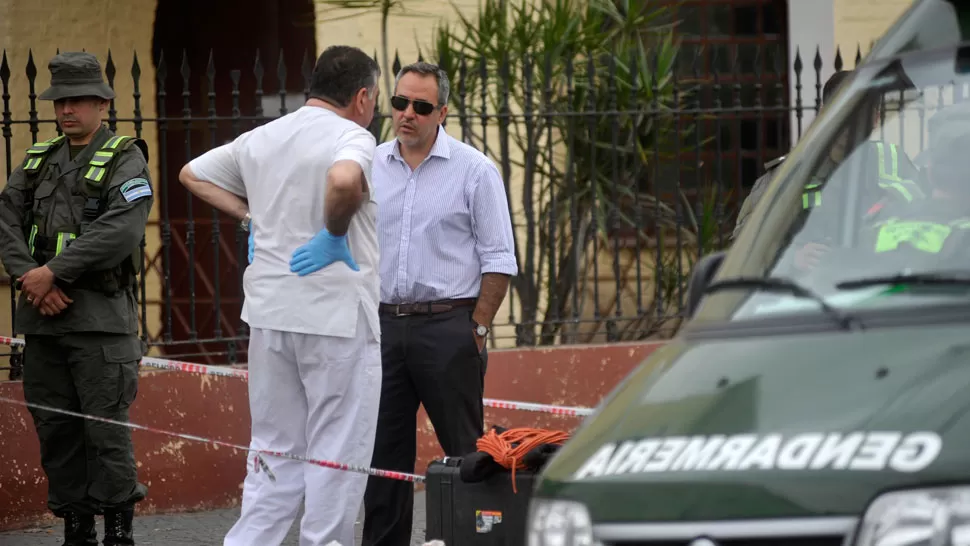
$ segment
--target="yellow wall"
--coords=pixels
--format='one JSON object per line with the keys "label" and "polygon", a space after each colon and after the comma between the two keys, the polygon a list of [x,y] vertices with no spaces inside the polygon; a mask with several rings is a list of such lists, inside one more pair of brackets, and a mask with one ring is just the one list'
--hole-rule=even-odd
{"label": "yellow wall", "polygon": [[[477,0],[454,0],[450,2],[440,2],[432,0],[409,0],[402,3],[407,7],[406,15],[399,11],[393,11],[387,26],[390,61],[392,64],[395,49],[399,52],[402,65],[416,61],[419,47],[426,61],[434,62],[428,55],[435,25],[439,21],[457,21],[456,9],[467,16],[473,16],[478,8]],[[318,54],[330,45],[347,44],[356,46],[371,54],[377,52],[382,65],[381,49],[380,13],[361,10],[337,10],[318,1],[316,5],[316,37]],[[361,14],[350,18],[346,17],[355,12]],[[391,68],[382,66],[383,71]]]}
{"label": "yellow wall", "polygon": [[[85,50],[96,55],[104,68],[110,48],[117,71],[115,79],[117,117],[132,118],[134,105],[131,70],[133,51],[137,51],[141,70],[139,86],[142,117],[155,117],[155,78],[151,60],[152,39],[156,0],[31,0],[0,0],[0,45],[6,52],[12,75],[10,85],[10,103],[14,121],[29,120],[28,84],[25,69],[30,49],[37,69],[35,93],[39,94],[49,85],[50,77],[47,64],[57,50]],[[15,166],[23,161],[23,152],[31,143],[31,134],[27,124],[16,124],[13,129],[11,161]],[[159,186],[157,142],[154,123],[144,123],[142,135],[154,153],[150,155],[150,167],[156,191]],[[10,332],[10,301],[5,287],[0,287],[0,331],[4,335]],[[149,302],[158,301],[160,293],[160,279],[149,271],[147,292]],[[160,246],[159,232],[156,226],[150,226],[146,239],[148,253],[153,256]],[[53,114],[51,102],[37,101],[36,109],[41,120],[52,120]],[[6,147],[0,144],[0,183],[6,183]],[[159,328],[157,305],[149,308],[149,329],[154,332]],[[37,139],[46,139],[56,134],[53,123],[43,123]],[[133,123],[118,123],[118,133],[135,135]],[[151,220],[156,221],[159,202],[156,198]]]}
{"label": "yellow wall", "polygon": [[835,43],[841,49],[846,68],[853,67],[857,46],[861,46],[863,54],[868,51],[871,43],[879,38],[902,12],[912,4],[912,0],[834,0]]}

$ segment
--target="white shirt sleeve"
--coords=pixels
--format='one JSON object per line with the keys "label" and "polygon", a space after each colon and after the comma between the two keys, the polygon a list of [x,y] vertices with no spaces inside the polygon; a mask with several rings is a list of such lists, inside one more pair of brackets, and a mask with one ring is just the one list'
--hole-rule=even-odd
{"label": "white shirt sleeve", "polygon": [[198,179],[207,181],[240,197],[246,198],[246,191],[236,156],[236,145],[240,139],[234,141],[212,149],[191,161],[189,165],[193,173]]}
{"label": "white shirt sleeve", "polygon": [[333,162],[344,160],[352,160],[357,162],[361,166],[366,180],[371,181],[371,169],[376,148],[376,140],[370,132],[361,127],[357,127],[344,132],[337,141]]}

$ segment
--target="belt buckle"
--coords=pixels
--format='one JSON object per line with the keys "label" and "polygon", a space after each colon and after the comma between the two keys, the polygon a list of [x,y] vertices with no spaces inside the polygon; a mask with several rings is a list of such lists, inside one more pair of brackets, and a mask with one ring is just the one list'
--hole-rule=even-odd
{"label": "belt buckle", "polygon": [[411,313],[401,313],[400,309],[401,305],[400,303],[394,305],[394,315],[398,317],[411,315],[409,314]]}

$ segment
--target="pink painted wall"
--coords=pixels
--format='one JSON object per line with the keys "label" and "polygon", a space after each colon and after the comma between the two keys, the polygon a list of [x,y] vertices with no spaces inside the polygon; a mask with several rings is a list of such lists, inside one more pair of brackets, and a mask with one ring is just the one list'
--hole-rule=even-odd
{"label": "pink painted wall", "polygon": [[[594,406],[660,343],[646,343],[491,351],[485,385],[487,398],[572,406]],[[141,480],[149,486],[149,497],[137,507],[140,513],[194,511],[237,506],[245,473],[245,454],[241,451],[135,429],[133,435]],[[139,394],[130,414],[132,423],[246,445],[249,439],[249,418],[246,383],[243,379],[196,375],[180,372],[143,369]],[[52,519],[46,508],[46,480],[39,466],[39,450],[30,415],[24,406],[0,403],[0,530],[18,529]],[[486,409],[486,425],[573,430],[581,418],[508,410]],[[419,416],[417,473],[422,474],[430,461],[442,455],[429,420],[421,408]],[[21,382],[0,382],[1,397],[23,400]]]}

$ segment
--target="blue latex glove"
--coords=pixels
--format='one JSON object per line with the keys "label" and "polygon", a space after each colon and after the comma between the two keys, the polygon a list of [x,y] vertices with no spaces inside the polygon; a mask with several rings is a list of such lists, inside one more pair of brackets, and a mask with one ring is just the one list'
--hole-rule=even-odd
{"label": "blue latex glove", "polygon": [[254,234],[252,228],[252,222],[250,219],[249,224],[248,251],[248,261],[251,265],[254,257]]}
{"label": "blue latex glove", "polygon": [[306,276],[336,262],[341,261],[347,264],[352,270],[359,271],[359,267],[353,259],[350,253],[345,236],[334,236],[324,228],[308,242],[294,251],[290,263],[290,270],[300,276]]}

